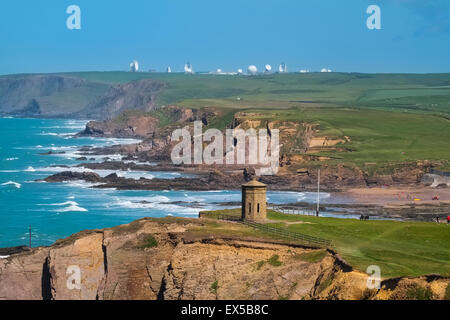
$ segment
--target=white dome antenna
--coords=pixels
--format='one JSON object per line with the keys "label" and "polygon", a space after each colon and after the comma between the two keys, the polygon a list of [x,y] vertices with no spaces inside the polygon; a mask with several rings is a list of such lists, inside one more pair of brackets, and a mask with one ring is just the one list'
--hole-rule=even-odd
{"label": "white dome antenna", "polygon": [[256,66],[254,65],[250,65],[247,70],[249,74],[253,75],[257,74],[258,70]]}
{"label": "white dome antenna", "polygon": [[133,72],[137,72],[139,69],[139,64],[137,60],[135,60],[131,62],[130,65],[130,71]]}
{"label": "white dome antenna", "polygon": [[184,72],[187,74],[193,74],[193,68],[190,62],[187,62],[184,67]]}

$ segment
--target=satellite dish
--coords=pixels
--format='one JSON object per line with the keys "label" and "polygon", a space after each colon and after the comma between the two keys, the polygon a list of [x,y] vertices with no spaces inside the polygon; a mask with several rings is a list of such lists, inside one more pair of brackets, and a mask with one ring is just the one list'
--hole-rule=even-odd
{"label": "satellite dish", "polygon": [[188,62],[187,62],[184,67],[185,74],[186,73],[191,74],[193,73],[193,69],[191,64]]}
{"label": "satellite dish", "polygon": [[279,67],[279,72],[282,73],[286,73],[287,71],[287,67],[285,63],[283,62],[282,62]]}
{"label": "satellite dish", "polygon": [[237,72],[239,75],[243,74],[243,71],[240,67],[237,71]]}
{"label": "satellite dish", "polygon": [[258,71],[256,66],[254,65],[250,65],[248,68],[248,73],[252,75],[256,74],[257,72]]}
{"label": "satellite dish", "polygon": [[139,66],[138,61],[135,60],[131,62],[130,65],[130,71],[133,72],[137,72],[139,70]]}
{"label": "satellite dish", "polygon": [[265,66],[265,72],[270,72],[272,69],[271,65],[267,64]]}

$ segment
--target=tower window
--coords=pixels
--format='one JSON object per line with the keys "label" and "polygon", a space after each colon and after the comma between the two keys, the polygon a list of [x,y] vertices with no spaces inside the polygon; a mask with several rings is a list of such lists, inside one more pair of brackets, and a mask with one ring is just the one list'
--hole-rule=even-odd
{"label": "tower window", "polygon": [[249,213],[251,213],[251,203],[249,203]]}
{"label": "tower window", "polygon": [[258,202],[257,207],[257,211],[259,214],[260,210],[260,205]]}

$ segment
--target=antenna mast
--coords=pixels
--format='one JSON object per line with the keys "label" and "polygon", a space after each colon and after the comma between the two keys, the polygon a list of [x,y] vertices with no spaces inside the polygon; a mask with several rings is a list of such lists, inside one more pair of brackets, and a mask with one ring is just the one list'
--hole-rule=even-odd
{"label": "antenna mast", "polygon": [[319,216],[320,200],[320,169],[318,169],[318,173],[317,190],[317,203],[316,216]]}

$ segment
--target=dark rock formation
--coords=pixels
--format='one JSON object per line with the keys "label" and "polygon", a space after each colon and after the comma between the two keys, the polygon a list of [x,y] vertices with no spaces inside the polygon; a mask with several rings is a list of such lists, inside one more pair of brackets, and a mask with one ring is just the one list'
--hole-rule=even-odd
{"label": "dark rock formation", "polygon": [[65,171],[63,172],[57,173],[46,178],[42,180],[48,182],[61,182],[68,181],[83,180],[89,182],[98,182],[102,181],[102,179],[97,173],[91,172],[79,172]]}

